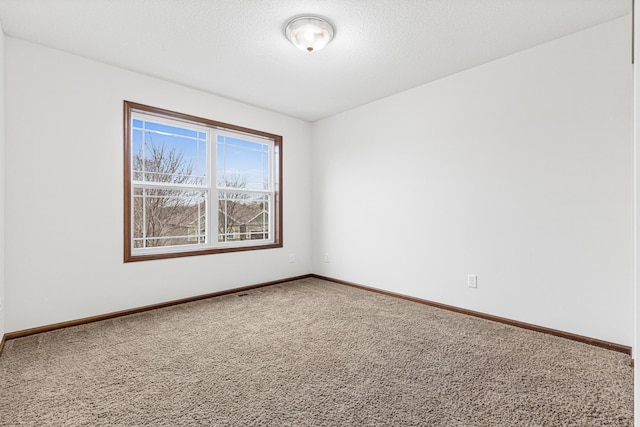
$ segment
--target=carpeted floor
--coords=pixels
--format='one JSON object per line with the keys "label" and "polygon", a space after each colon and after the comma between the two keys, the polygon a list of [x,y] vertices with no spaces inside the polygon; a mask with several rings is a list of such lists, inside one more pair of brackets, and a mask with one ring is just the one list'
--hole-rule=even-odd
{"label": "carpeted floor", "polygon": [[633,422],[633,382],[629,356],[580,343],[475,318],[317,279],[307,279],[8,341],[0,360],[0,426],[367,426],[631,426]]}

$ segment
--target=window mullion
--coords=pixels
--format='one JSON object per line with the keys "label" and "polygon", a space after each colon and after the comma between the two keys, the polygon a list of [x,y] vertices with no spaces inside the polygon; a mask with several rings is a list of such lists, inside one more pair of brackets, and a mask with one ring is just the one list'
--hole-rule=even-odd
{"label": "window mullion", "polygon": [[142,209],[143,213],[142,218],[142,236],[143,248],[147,248],[147,221],[146,217],[147,213],[147,205],[146,201],[147,193],[147,189],[143,187],[142,192]]}
{"label": "window mullion", "polygon": [[225,191],[237,193],[258,194],[266,194],[270,195],[274,192],[270,190],[254,189],[239,188],[231,187],[218,187],[217,189],[220,191]]}
{"label": "window mullion", "polygon": [[208,223],[207,227],[209,240],[207,245],[216,246],[218,241],[218,194],[214,184],[217,176],[217,146],[214,137],[214,132],[210,129],[207,133],[207,174],[208,196],[209,205],[208,208]]}
{"label": "window mullion", "polygon": [[152,182],[138,181],[132,181],[132,184],[137,187],[141,188],[154,189],[152,188],[161,189],[173,189],[188,190],[199,191],[206,190],[208,187],[205,185],[189,184],[182,184],[170,183],[158,182],[150,181]]}

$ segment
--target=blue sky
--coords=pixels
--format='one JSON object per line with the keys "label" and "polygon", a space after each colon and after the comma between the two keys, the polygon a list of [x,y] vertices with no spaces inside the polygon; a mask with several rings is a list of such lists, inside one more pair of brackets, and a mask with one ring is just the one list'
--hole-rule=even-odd
{"label": "blue sky", "polygon": [[[238,136],[233,137],[226,134],[218,134],[216,138],[217,152],[217,174],[218,182],[224,182],[224,177],[239,177],[246,180],[246,189],[266,189],[265,184],[268,180],[268,167],[269,149],[268,145],[245,140]],[[175,149],[177,153],[182,153],[184,160],[192,165],[192,176],[206,178],[207,163],[207,152],[206,133],[195,129],[189,129],[187,125],[183,127],[177,127],[148,121],[144,122],[145,130],[143,130],[143,120],[133,119],[133,154],[140,153],[142,148],[143,134],[146,134],[146,151],[153,145],[159,147],[163,145],[168,150]]]}

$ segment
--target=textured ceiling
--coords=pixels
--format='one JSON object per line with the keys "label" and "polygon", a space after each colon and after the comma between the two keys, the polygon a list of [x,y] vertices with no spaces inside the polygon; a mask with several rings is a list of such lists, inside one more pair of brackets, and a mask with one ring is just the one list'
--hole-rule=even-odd
{"label": "textured ceiling", "polygon": [[[631,13],[631,0],[165,0],[0,0],[0,18],[5,34],[51,47],[310,121],[314,121],[536,45]],[[336,26],[336,38],[324,50],[311,54],[300,51],[285,39],[282,29],[289,18],[306,12],[328,17]]]}

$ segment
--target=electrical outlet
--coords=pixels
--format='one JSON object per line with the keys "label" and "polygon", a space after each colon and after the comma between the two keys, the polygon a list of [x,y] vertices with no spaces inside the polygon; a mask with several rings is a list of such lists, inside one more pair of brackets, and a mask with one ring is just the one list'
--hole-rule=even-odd
{"label": "electrical outlet", "polygon": [[325,263],[330,263],[330,259],[329,254],[325,254],[325,260],[324,258]]}
{"label": "electrical outlet", "polygon": [[289,257],[289,262],[291,263],[295,263],[295,254],[290,254]]}
{"label": "electrical outlet", "polygon": [[473,288],[477,288],[477,275],[472,274],[468,274],[467,281],[467,283],[468,287]]}

